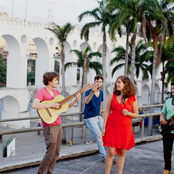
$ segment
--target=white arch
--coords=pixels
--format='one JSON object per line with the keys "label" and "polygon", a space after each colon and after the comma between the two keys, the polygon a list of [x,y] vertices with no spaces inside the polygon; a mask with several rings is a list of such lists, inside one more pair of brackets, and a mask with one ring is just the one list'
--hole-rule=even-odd
{"label": "white arch", "polygon": [[20,110],[20,107],[17,99],[13,96],[4,96],[3,98],[2,96],[2,100],[4,105],[4,111],[17,112],[21,111]]}
{"label": "white arch", "polygon": [[[25,117],[29,115],[28,112],[22,113],[20,111],[20,106],[18,101],[15,97],[11,96],[4,96],[2,99],[4,106],[4,108],[2,112],[1,118],[3,119],[16,118]],[[30,127],[30,123],[29,120],[24,122],[23,121],[7,122],[1,123],[2,126],[11,127],[11,128],[15,128]]]}
{"label": "white arch", "polygon": [[[77,67],[70,67],[72,68],[68,68],[65,72],[65,85],[72,85],[70,84],[75,85],[76,83],[76,79],[77,73],[76,75]],[[68,41],[66,41],[65,43],[64,41],[64,46],[65,58],[65,62],[63,63],[71,62],[73,61],[72,54],[71,55],[70,50],[72,50],[72,47]],[[61,73],[59,83],[62,84],[62,75]],[[60,71],[62,74],[62,65],[60,62]],[[61,45],[60,41],[58,44]]]}
{"label": "white arch", "polygon": [[[86,47],[90,46],[91,47],[91,51],[92,51],[92,47],[88,44],[90,43],[85,42],[82,42],[79,47],[81,48],[79,49],[83,52],[82,53],[85,51]],[[93,72],[91,70],[87,72],[87,82],[94,82],[92,81],[90,80],[94,78],[91,78],[94,76]],[[82,83],[83,70],[84,69],[80,68],[80,83]],[[88,53],[89,55],[89,52]]]}
{"label": "white arch", "polygon": [[144,85],[142,89],[142,104],[145,105],[149,105],[150,103],[150,97],[149,99],[150,95],[150,90],[148,86],[149,85]]}
{"label": "white arch", "polygon": [[137,86],[135,86],[136,90],[136,97],[139,96],[139,92]]}
{"label": "white arch", "polygon": [[154,97],[154,104],[158,104],[162,102],[160,101],[161,99],[160,88],[158,84],[156,83],[155,82],[155,86]]}
{"label": "white arch", "polygon": [[47,43],[41,38],[37,37],[31,40],[33,40],[34,41],[37,48],[37,56],[35,68],[36,68],[35,73],[35,85],[38,86],[43,86],[42,81],[43,74],[48,71],[49,71],[49,52]]}
{"label": "white arch", "polygon": [[[106,72],[107,70],[106,75],[106,83],[111,82],[111,79],[113,79],[114,82],[115,80],[116,79],[111,77],[111,69],[109,64],[110,64],[111,57],[111,53],[107,45],[106,46]],[[102,52],[102,57],[101,58],[97,57],[97,61],[99,61],[102,65],[103,59],[103,44],[101,44],[98,48],[98,50],[101,54]]]}
{"label": "white arch", "polygon": [[[21,77],[21,73],[23,68],[23,62],[20,61],[21,57],[21,51],[19,43],[17,39],[13,36],[9,34],[5,34],[1,36],[5,39],[5,40],[7,44],[9,53],[9,56],[7,60],[7,70],[6,83],[6,87],[17,87],[25,85],[26,84],[22,84],[22,80],[24,80],[20,78],[27,78],[24,76]],[[13,68],[13,72],[12,70]]]}
{"label": "white arch", "polygon": [[80,49],[81,49],[83,53],[88,45],[89,46],[91,47],[91,51],[92,51],[92,47],[88,44],[90,43],[84,42],[83,41],[80,45]]}

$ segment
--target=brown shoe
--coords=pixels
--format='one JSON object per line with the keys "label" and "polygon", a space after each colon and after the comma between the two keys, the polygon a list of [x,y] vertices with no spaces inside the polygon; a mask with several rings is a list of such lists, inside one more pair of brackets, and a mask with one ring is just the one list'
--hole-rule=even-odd
{"label": "brown shoe", "polygon": [[162,174],[169,174],[171,172],[168,170],[164,170]]}

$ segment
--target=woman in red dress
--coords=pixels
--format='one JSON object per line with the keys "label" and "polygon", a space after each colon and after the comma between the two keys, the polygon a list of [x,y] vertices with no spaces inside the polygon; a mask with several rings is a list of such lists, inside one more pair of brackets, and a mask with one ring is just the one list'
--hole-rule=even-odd
{"label": "woman in red dress", "polygon": [[126,151],[129,150],[135,146],[135,142],[134,137],[132,126],[132,118],[137,118],[138,116],[138,103],[135,97],[136,93],[136,90],[134,85],[128,77],[124,76],[120,76],[116,81],[115,85],[114,86],[113,93],[109,96],[106,109],[104,115],[104,124],[102,132],[103,140],[103,145],[108,147],[107,148],[107,152],[105,164],[105,174],[109,174],[111,169],[113,158],[115,154],[116,152],[118,156],[117,161],[117,174],[122,174],[125,158]]}

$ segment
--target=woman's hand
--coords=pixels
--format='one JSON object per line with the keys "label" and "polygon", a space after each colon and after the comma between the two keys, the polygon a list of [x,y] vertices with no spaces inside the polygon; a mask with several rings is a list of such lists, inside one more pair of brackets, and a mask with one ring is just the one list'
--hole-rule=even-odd
{"label": "woman's hand", "polygon": [[104,127],[101,133],[102,136],[105,136],[105,129]]}
{"label": "woman's hand", "polygon": [[129,112],[127,109],[123,109],[123,111],[122,109],[123,115],[127,116]]}

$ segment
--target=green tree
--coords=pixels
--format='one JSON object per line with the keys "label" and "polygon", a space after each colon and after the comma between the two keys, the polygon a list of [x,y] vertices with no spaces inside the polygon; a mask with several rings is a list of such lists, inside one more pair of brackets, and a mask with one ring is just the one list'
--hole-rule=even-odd
{"label": "green tree", "polygon": [[[84,82],[84,72],[85,74],[84,65],[86,53],[87,55],[87,65],[86,63],[87,67],[86,68],[88,73],[90,69],[95,71],[97,75],[101,75],[102,66],[99,62],[95,61],[91,61],[93,57],[97,57],[95,56],[101,57],[102,55],[101,53],[97,52],[91,52],[89,51],[91,51],[91,47],[89,46],[87,46],[85,50],[84,51],[84,52],[77,50],[72,50],[69,52],[73,53],[71,52],[75,53],[75,54],[78,58],[77,62],[69,62],[65,64],[65,72],[66,70],[66,69],[73,66],[74,65],[78,67],[78,68],[82,68],[83,69],[82,82],[84,85],[83,80]],[[86,82],[87,84],[87,79],[85,80]],[[88,54],[88,51],[89,52],[91,53]]]}
{"label": "green tree", "polygon": [[89,16],[93,18],[95,20],[92,22],[86,23],[83,27],[81,33],[81,38],[83,38],[84,37],[87,42],[89,39],[89,29],[92,28],[96,27],[101,26],[101,30],[103,34],[103,52],[102,69],[103,83],[103,87],[104,99],[106,95],[106,28],[110,23],[111,16],[113,11],[111,10],[108,12],[106,9],[105,5],[104,0],[100,1],[102,2],[99,2],[99,7],[94,9],[91,11],[86,11],[81,14],[78,17],[80,23],[84,17]]}
{"label": "green tree", "polygon": [[[71,23],[67,23],[63,26],[62,27],[54,23],[53,23],[51,27],[46,29],[50,30],[53,34],[54,33],[56,37],[61,43],[61,57],[62,69],[61,73],[62,71],[62,95],[65,96],[65,71],[64,67],[65,59],[65,51],[64,49],[65,45],[64,45],[67,39],[67,38],[72,30],[73,30],[74,26],[73,27]],[[66,144],[66,130],[67,129],[63,128],[62,138],[62,142]],[[65,117],[63,117],[62,120],[63,123],[65,123]]]}
{"label": "green tree", "polygon": [[30,64],[31,68],[31,70],[29,71],[27,71],[27,83],[28,85],[30,81],[31,85],[34,85],[35,83],[35,68],[36,60],[31,60],[29,64]]}
{"label": "green tree", "polygon": [[[145,11],[144,13],[146,24],[146,35],[149,41],[153,40],[153,47],[154,51],[153,60],[152,77],[151,90],[151,97],[150,104],[153,105],[154,103],[155,82],[155,78],[158,66],[159,66],[161,57],[162,49],[162,38],[161,34],[166,35],[167,31],[168,31],[172,28],[167,25],[167,23],[171,21],[166,18],[166,17],[168,13],[173,14],[173,13],[174,10],[172,5],[173,1],[174,0],[169,0],[159,1],[155,0],[151,1],[152,0],[146,0],[148,1],[144,1],[142,6],[140,7]],[[149,118],[148,129],[148,135],[152,135],[152,122],[153,118]],[[153,112],[153,108],[151,108],[151,112]],[[158,48],[158,44],[160,43],[160,45]],[[170,34],[171,34],[171,32],[167,32]]]}
{"label": "green tree", "polygon": [[60,69],[60,66],[58,61],[56,60],[55,59],[54,71],[55,71],[59,73]]}
{"label": "green tree", "polygon": [[3,56],[4,55],[0,54],[0,85],[3,86],[1,83],[5,84],[6,82],[6,76],[7,66],[5,62],[3,60]]}
{"label": "green tree", "polygon": [[28,72],[27,75],[27,83],[28,85],[30,81],[31,85],[34,85],[35,83],[35,71],[30,71],[32,72]]}
{"label": "green tree", "polygon": [[[115,11],[114,18],[112,19],[110,32],[112,37],[114,37],[113,34],[115,35],[115,29],[116,29],[122,25],[123,25],[126,27],[127,35],[126,45],[125,64],[125,75],[127,75],[127,71],[128,55],[128,47],[129,37],[130,33],[133,33],[131,40],[132,46],[132,53],[131,60],[132,58],[131,65],[131,78],[132,82],[134,78],[135,64],[135,55],[137,31],[137,25],[141,18],[142,17],[141,13],[141,7],[140,9],[141,3],[143,1],[137,0],[126,0],[128,1],[122,0],[108,0],[107,9],[112,10],[110,9],[115,9]],[[144,27],[144,22],[143,25]]]}
{"label": "green tree", "polygon": [[162,46],[161,62],[162,66],[161,78],[162,84],[162,91],[161,102],[164,103],[164,85],[165,75],[168,74],[166,81],[167,81],[167,85],[170,81],[174,80],[174,43],[172,39],[173,38],[168,38],[166,42]]}
{"label": "green tree", "polygon": [[[147,67],[148,67],[148,63],[150,54],[152,54],[152,52],[148,50],[147,51],[146,44],[142,43],[144,42],[144,40],[140,40],[137,44],[136,46],[135,53],[135,74],[138,79],[139,76],[141,71],[143,75],[142,79],[145,80],[149,79],[149,75]],[[110,65],[112,66],[116,64],[117,62],[124,61],[125,59],[126,50],[125,49],[123,46],[118,46],[111,52],[116,52],[116,58],[115,56],[112,60],[111,58]],[[129,50],[130,50],[128,54],[128,69],[127,71],[130,75],[131,73],[131,64],[132,58],[131,60],[132,52],[132,45],[129,41]],[[125,66],[125,63],[119,63],[113,68],[112,73],[112,78],[116,71]]]}
{"label": "green tree", "polygon": [[[77,62],[69,62],[65,64],[65,70],[70,67],[75,65],[76,66],[83,69],[82,80],[82,88],[87,82],[87,71],[88,73],[90,69],[95,71],[97,75],[101,75],[102,66],[99,62],[95,61],[92,61],[92,58],[97,56],[100,57],[102,56],[102,54],[98,52],[90,52],[91,51],[91,47],[89,46],[88,45],[84,51],[84,52],[77,50],[71,50],[70,52],[76,53],[75,54],[78,58]],[[82,133],[82,142],[86,143],[85,142],[86,138],[86,128],[87,127],[83,126]],[[82,93],[81,102],[81,110],[84,110],[85,101],[85,97],[84,93]],[[80,117],[80,121],[84,120],[82,119],[84,118]],[[88,54],[89,51],[90,53]]]}

